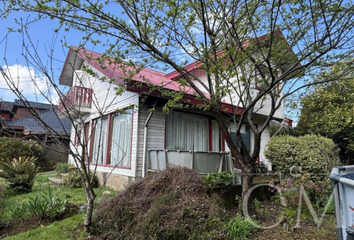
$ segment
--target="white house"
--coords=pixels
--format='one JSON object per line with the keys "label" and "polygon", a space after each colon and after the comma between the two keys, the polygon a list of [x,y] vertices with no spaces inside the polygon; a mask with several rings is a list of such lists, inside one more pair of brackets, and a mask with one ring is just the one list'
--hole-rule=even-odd
{"label": "white house", "polygon": [[[76,128],[72,128],[71,138],[72,148],[79,154],[88,153],[85,159],[91,163],[91,168],[97,168],[97,174],[101,182],[107,178],[107,185],[118,190],[123,189],[129,184],[137,179],[145,177],[149,172],[160,170],[171,164],[185,166],[193,168],[202,173],[233,169],[231,158],[218,125],[210,112],[194,109],[175,109],[167,115],[163,113],[162,108],[167,101],[161,92],[153,89],[156,85],[170,92],[179,91],[181,87],[175,80],[180,76],[177,72],[167,74],[146,68],[141,69],[129,82],[123,81],[130,67],[123,64],[111,64],[109,59],[101,59],[101,54],[87,50],[72,48],[68,54],[59,81],[61,85],[69,86],[70,90],[61,100],[59,107],[60,117],[71,117],[75,122]],[[186,93],[180,101],[192,105],[200,104],[192,90],[187,87],[183,87]],[[263,154],[264,149],[270,137],[268,128],[262,136],[259,160],[268,163]],[[231,104],[231,100],[225,98],[222,104],[222,109],[227,112],[232,113],[243,110]],[[245,123],[242,128],[242,134],[248,145],[252,148],[253,135]],[[193,63],[186,68],[203,79],[204,72],[197,67],[199,63]],[[268,115],[266,104],[258,113],[260,122]],[[284,119],[284,114],[282,106],[273,117],[278,120]],[[117,88],[118,84],[124,84],[125,91],[117,96]],[[69,156],[69,162],[75,161],[73,156]],[[83,151],[82,146],[86,146],[87,151]],[[234,131],[231,124],[230,131]]]}

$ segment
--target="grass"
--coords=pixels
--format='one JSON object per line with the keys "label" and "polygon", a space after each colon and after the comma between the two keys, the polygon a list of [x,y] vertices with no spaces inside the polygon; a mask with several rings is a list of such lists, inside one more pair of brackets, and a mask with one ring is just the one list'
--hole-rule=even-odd
{"label": "grass", "polygon": [[57,221],[52,224],[48,226],[41,227],[22,233],[12,236],[3,239],[6,240],[24,240],[22,239],[31,240],[39,240],[37,239],[46,240],[69,240],[73,239],[80,240],[84,240],[87,236],[81,227],[81,231],[79,227],[83,222],[84,214],[78,214],[60,221]]}
{"label": "grass", "polygon": [[[29,240],[42,239],[54,240],[58,239],[77,240],[83,240],[88,238],[82,227],[83,223],[84,214],[80,213],[71,217],[55,222],[47,226],[43,226],[9,237],[3,239],[8,240],[20,240],[25,239]],[[329,214],[324,220],[320,227],[316,228],[315,224],[311,221],[302,219],[305,223],[302,228],[294,230],[287,231],[282,228],[282,225],[271,229],[257,229],[257,232],[253,233],[250,239],[272,239],[276,240],[285,239],[336,239],[335,218],[333,214]],[[86,200],[85,192],[83,188],[69,188],[65,186],[52,185],[47,178],[56,176],[56,172],[47,172],[41,173],[36,177],[32,193],[11,196],[5,200],[6,209],[2,219],[8,221],[12,221],[10,209],[14,209],[22,203],[28,201],[29,197],[34,197],[46,191],[50,188],[58,193],[58,195],[67,197],[69,201],[82,206]],[[102,195],[103,191],[108,190],[115,194],[110,188],[104,188],[96,199],[99,199]],[[0,184],[5,184],[4,180],[0,178]],[[253,203],[257,205],[264,203],[255,201]],[[291,224],[293,227],[294,223]]]}
{"label": "grass", "polygon": [[[56,177],[57,173],[53,171],[51,172],[38,173],[31,193],[16,195],[10,193],[8,198],[5,199],[5,211],[1,218],[5,222],[10,222],[14,220],[11,211],[30,199],[28,198],[34,198],[42,193],[47,193],[49,188],[57,193],[58,196],[67,198],[69,202],[73,203],[81,207],[86,201],[86,197],[84,188],[70,188],[65,186],[52,184],[48,179],[50,177]],[[82,225],[84,214],[80,213],[71,217],[58,221],[48,226],[44,226],[13,236],[8,237],[3,239],[53,239],[84,239],[86,236],[82,227],[78,228],[78,226]],[[115,192],[111,189],[106,187],[101,190],[96,199],[101,198],[103,191],[110,191],[113,195]],[[0,178],[0,184],[6,184],[4,180]],[[30,217],[25,215],[22,217]],[[82,229],[77,231],[75,229]],[[94,190],[98,191],[98,188]]]}

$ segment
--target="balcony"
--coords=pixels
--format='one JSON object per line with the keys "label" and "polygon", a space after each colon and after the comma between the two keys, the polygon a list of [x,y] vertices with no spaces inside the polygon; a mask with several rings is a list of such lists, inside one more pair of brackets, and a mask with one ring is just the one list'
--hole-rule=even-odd
{"label": "balcony", "polygon": [[73,118],[77,118],[78,116],[83,115],[90,113],[91,109],[92,95],[92,89],[76,86],[74,86],[65,94],[61,97],[61,102],[59,103],[58,110],[58,114],[60,118],[67,118],[70,116]]}

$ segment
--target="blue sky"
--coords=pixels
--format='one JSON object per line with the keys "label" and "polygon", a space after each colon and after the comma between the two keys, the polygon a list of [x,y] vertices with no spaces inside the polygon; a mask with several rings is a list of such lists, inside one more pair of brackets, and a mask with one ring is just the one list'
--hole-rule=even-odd
{"label": "blue sky", "polygon": [[[42,102],[48,102],[39,91],[42,91],[51,98],[55,102],[57,97],[55,93],[48,91],[48,85],[44,76],[40,71],[32,66],[27,65],[27,62],[22,54],[23,50],[23,35],[18,32],[12,32],[8,34],[8,28],[19,28],[15,22],[15,18],[25,21],[31,19],[36,15],[20,12],[11,15],[8,19],[0,19],[0,66],[7,71],[8,75],[12,77],[13,80],[28,100]],[[58,26],[58,22],[53,20],[45,19],[30,24],[28,31],[31,37],[31,42],[34,44],[40,59],[47,69],[52,69],[54,78],[57,82],[65,59],[68,48],[62,48],[62,43],[65,38],[68,45],[79,45],[82,35],[76,31],[71,31],[67,32],[61,31],[56,35],[53,30]],[[12,101],[18,97],[10,90],[3,76],[0,73],[0,98],[5,101]],[[52,62],[49,52],[52,48],[54,50]],[[30,41],[25,36],[25,43],[29,45]],[[37,87],[33,82],[35,80]],[[64,93],[67,90],[63,89]]]}

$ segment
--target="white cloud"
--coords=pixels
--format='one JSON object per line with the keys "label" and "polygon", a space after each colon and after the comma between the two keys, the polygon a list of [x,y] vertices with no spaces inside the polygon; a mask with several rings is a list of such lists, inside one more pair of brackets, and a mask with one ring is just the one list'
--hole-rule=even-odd
{"label": "white cloud", "polygon": [[33,68],[29,68],[21,65],[16,64],[9,66],[3,66],[2,68],[3,70],[0,75],[0,98],[6,101],[13,101],[13,99],[18,98],[14,92],[17,91],[23,95],[27,99],[31,101],[39,101],[44,98],[43,95],[48,95],[49,91],[49,86],[45,77],[37,74]]}

